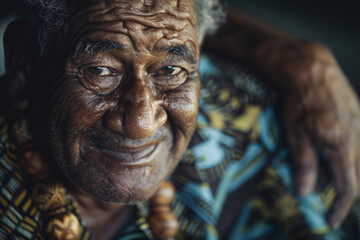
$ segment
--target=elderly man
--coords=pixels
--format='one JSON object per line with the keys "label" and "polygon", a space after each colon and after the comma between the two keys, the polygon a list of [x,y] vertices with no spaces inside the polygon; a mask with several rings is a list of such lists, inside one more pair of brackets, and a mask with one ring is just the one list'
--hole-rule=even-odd
{"label": "elderly man", "polygon": [[[280,87],[284,96],[285,124],[289,142],[292,147],[296,190],[305,196],[313,189],[319,172],[314,147],[318,149],[328,164],[338,194],[333,204],[333,187],[321,183],[317,192],[332,195],[323,199],[314,193],[310,197],[295,198],[286,161],[286,150],[281,147],[272,107],[260,108],[269,105],[264,98],[272,94],[256,80],[250,80],[264,93],[257,96],[258,102],[233,79],[224,78],[222,82],[213,80],[226,75],[220,65],[213,64],[221,58],[211,56],[200,58],[200,45],[206,33],[213,30],[214,21],[209,12],[222,19],[216,1],[185,0],[115,1],[94,0],[54,1],[45,2],[41,1],[27,1],[29,22],[22,20],[9,25],[5,35],[6,63],[6,79],[2,80],[1,156],[1,214],[0,237],[24,239],[143,239],[162,238],[205,239],[274,238],[320,239],[338,235],[330,232],[325,220],[326,206],[332,205],[329,221],[335,227],[342,221],[357,195],[359,163],[356,152],[359,106],[355,96],[330,53],[319,45],[300,42],[257,25],[230,12],[228,22],[220,36],[205,43],[206,48],[236,58],[264,74]],[[176,198],[170,207],[175,190],[170,183],[161,183],[168,178],[176,185]],[[199,62],[204,79],[201,100],[200,87]],[[237,72],[225,64],[224,69]],[[244,95],[251,97],[246,105]]]}

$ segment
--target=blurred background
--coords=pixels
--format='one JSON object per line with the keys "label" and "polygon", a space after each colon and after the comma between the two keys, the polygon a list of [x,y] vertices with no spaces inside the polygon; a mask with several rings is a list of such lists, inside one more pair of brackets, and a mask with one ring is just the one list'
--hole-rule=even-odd
{"label": "blurred background", "polygon": [[[287,0],[228,0],[227,4],[237,8],[246,14],[260,20],[269,25],[303,39],[312,40],[323,44],[332,50],[345,73],[359,94],[360,94],[360,67],[358,58],[360,54],[360,15],[357,6],[360,0],[344,0],[340,1],[336,0],[295,0],[291,1]],[[0,35],[2,39],[4,29],[9,22],[22,12],[22,0],[16,0],[9,1],[5,0],[0,0]],[[1,40],[0,47],[0,75],[4,74],[3,46]]]}
{"label": "blurred background", "polygon": [[360,2],[359,0],[291,0],[228,0],[230,6],[234,6],[246,14],[260,20],[269,25],[302,39],[311,40],[321,43],[331,49],[343,70],[360,96],[360,63],[359,59],[360,51],[360,15],[358,6]]}

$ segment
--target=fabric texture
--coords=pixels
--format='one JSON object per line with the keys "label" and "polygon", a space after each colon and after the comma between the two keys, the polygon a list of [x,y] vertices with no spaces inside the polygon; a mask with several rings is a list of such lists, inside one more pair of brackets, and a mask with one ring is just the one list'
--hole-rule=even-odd
{"label": "fabric texture", "polygon": [[[268,87],[260,80],[236,64],[211,55],[202,55],[200,69],[202,81],[200,108],[196,130],[189,146],[175,171],[170,177],[176,188],[176,198],[172,205],[173,210],[180,220],[180,229],[177,239],[204,239],[208,240],[225,239],[233,240],[238,239],[246,240],[271,239],[323,239],[327,240],[348,239],[359,239],[360,208],[357,204],[339,229],[331,230],[326,221],[326,213],[336,194],[334,188],[326,179],[325,170],[315,191],[300,199],[293,191],[292,184],[289,152],[284,143],[280,124],[274,105],[276,98],[276,91]],[[27,186],[18,163],[18,152],[9,135],[9,122],[3,112],[0,119],[0,239],[47,239],[41,233],[41,215],[32,201]],[[138,205],[138,213],[137,220],[118,232],[116,239],[152,239],[146,219],[148,212],[146,203]],[[82,227],[78,239],[92,239],[91,233],[86,229],[86,223],[80,220]],[[71,211],[80,216],[70,202]]]}

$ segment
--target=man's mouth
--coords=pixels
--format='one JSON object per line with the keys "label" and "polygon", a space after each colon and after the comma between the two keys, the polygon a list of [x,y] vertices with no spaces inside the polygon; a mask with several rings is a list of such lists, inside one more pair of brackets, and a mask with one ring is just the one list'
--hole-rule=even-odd
{"label": "man's mouth", "polygon": [[100,151],[111,158],[118,159],[125,163],[132,164],[132,163],[137,164],[147,158],[155,151],[158,144],[154,144],[149,144],[147,145],[134,148],[132,147],[127,147],[123,146],[119,148],[113,149],[99,148]]}
{"label": "man's mouth", "polygon": [[115,168],[132,167],[142,167],[151,164],[154,158],[153,156],[160,142],[161,141],[152,142],[138,146],[129,146],[123,145],[115,147],[94,146],[90,146],[86,147],[88,152],[89,156],[101,158],[97,160],[103,161]]}

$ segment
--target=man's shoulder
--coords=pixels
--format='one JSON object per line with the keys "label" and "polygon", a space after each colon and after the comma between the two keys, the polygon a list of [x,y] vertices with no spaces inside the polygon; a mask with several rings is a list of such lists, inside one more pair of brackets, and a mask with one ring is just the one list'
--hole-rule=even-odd
{"label": "man's shoulder", "polygon": [[35,205],[31,199],[31,197],[24,184],[24,179],[20,170],[20,167],[17,161],[17,152],[15,144],[11,143],[9,135],[9,129],[5,116],[0,115],[0,239],[8,239],[16,236],[25,239],[43,239],[38,230],[39,226],[39,213]]}

